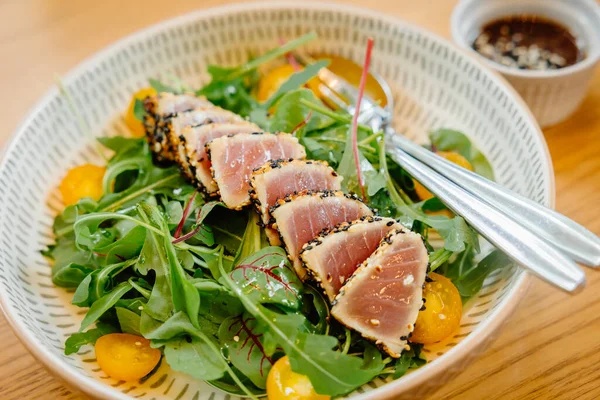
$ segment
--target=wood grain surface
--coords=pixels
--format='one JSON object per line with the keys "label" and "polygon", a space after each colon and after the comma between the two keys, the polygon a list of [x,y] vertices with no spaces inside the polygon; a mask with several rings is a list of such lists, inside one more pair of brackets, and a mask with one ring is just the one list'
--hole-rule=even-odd
{"label": "wood grain surface", "polygon": [[[437,393],[434,399],[600,399],[600,272],[587,270],[588,286],[580,295],[572,296],[560,292],[536,279],[518,310],[509,320],[500,337],[490,349],[455,380]],[[122,37],[154,23],[193,10],[231,2],[224,0],[180,0],[167,2],[155,0],[107,0],[99,1],[65,0],[0,0],[0,81],[3,94],[0,98],[0,145],[4,144],[28,110],[53,83],[56,74],[63,74],[82,60]],[[600,68],[592,84],[592,88],[580,110],[568,121],[545,131],[555,168],[558,210],[600,234]],[[24,348],[11,331],[4,318],[0,315],[0,399],[82,399],[87,397],[71,389],[48,373]],[[456,0],[415,1],[411,0],[345,0],[346,3],[370,7],[421,25],[445,37],[449,37],[449,19]]]}

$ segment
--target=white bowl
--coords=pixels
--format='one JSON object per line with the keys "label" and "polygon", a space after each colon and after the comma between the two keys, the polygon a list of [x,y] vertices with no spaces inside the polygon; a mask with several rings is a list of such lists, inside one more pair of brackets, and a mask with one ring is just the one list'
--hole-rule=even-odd
{"label": "white bowl", "polygon": [[[251,49],[254,55],[278,45],[280,37],[291,38],[311,30],[318,31],[319,39],[308,46],[314,51],[337,53],[357,60],[361,60],[367,36],[374,37],[376,45],[372,68],[390,82],[396,95],[395,110],[396,127],[415,139],[433,128],[446,127],[465,131],[490,159],[499,182],[546,205],[554,204],[553,172],[545,141],[534,119],[523,102],[501,77],[484,67],[443,39],[392,17],[371,11],[337,4],[299,4],[291,1],[229,6],[197,12],[167,21],[122,40],[83,63],[65,77],[65,83],[95,135],[112,135],[125,131],[121,116],[133,92],[147,84],[147,79],[170,70],[196,87],[207,80],[206,66],[210,63],[235,64],[244,62]],[[54,373],[88,394],[105,399],[162,398],[195,399],[199,396],[216,400],[230,398],[206,384],[170,370],[166,363],[146,382],[116,382],[100,372],[91,347],[82,348],[79,354],[64,356],[63,348],[64,339],[78,328],[84,311],[70,304],[72,294],[52,285],[49,264],[38,251],[52,242],[51,225],[54,217],[63,207],[55,189],[68,168],[86,162],[95,162],[94,138],[82,131],[56,88],[46,94],[21,125],[7,149],[0,170],[0,301],[7,318],[15,332],[30,351]],[[467,305],[460,330],[445,343],[425,348],[430,363],[392,383],[377,379],[353,393],[355,399],[412,398],[425,396],[456,375],[496,337],[498,329],[516,307],[529,281],[528,275],[515,267],[494,274],[488,278],[481,292]]]}
{"label": "white bowl", "polygon": [[[594,70],[600,59],[600,7],[595,0],[461,0],[453,12],[451,22],[452,39],[461,47],[474,54],[490,67],[502,73],[505,77],[521,95],[529,106],[542,127],[550,126],[563,121],[573,114],[585,98]],[[586,58],[580,62],[565,68],[549,71],[541,71],[521,70],[504,66],[479,55],[471,46],[485,24],[503,17],[520,14],[531,14],[551,19],[560,23],[571,31],[578,39],[579,44],[586,51]]]}

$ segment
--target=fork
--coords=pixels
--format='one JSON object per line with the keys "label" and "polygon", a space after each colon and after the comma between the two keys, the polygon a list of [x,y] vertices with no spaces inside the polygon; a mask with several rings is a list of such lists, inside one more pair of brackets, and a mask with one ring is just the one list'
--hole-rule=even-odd
{"label": "fork", "polygon": [[[388,105],[385,109],[365,94],[359,114],[359,122],[372,128],[374,132],[383,131],[388,155],[441,200],[456,214],[462,216],[478,233],[520,265],[546,281],[568,292],[574,292],[585,286],[585,273],[574,261],[593,267],[600,266],[600,239],[584,227],[558,213],[459,166],[454,164],[401,136],[391,126],[393,106],[390,85],[381,77],[371,72],[386,94]],[[330,102],[352,114],[356,111],[357,88],[326,68],[322,68],[318,74],[320,91]],[[294,54],[300,63],[305,65],[314,61],[305,53]]]}

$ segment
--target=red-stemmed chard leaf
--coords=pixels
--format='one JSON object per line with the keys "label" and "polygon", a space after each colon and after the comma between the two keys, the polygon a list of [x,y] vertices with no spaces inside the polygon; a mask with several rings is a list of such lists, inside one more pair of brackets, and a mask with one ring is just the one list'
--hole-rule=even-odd
{"label": "red-stemmed chard leaf", "polygon": [[353,153],[357,171],[358,182],[363,199],[367,199],[360,164],[360,160],[357,137],[358,125],[358,119],[360,112],[360,108],[368,75],[372,50],[374,42],[373,38],[369,38],[367,44],[365,59],[362,72],[357,99],[356,109],[352,121],[352,128],[351,132]]}
{"label": "red-stemmed chard leaf", "polygon": [[279,247],[266,247],[244,259],[230,274],[230,278],[240,286],[247,296],[257,303],[264,304],[276,304],[292,310],[297,310],[300,306],[300,296],[302,285],[299,279],[291,267],[285,251]]}
{"label": "red-stemmed chard leaf", "polygon": [[296,132],[303,127],[308,124],[309,121],[312,116],[312,111],[309,111],[305,119],[302,121],[297,125],[294,128],[290,133],[290,134],[295,135]]}
{"label": "red-stemmed chard leaf", "polygon": [[213,209],[218,206],[225,206],[222,202],[216,201],[211,201],[211,202],[204,204],[201,209],[198,210],[196,221],[192,230],[184,235],[177,237],[176,235],[171,244],[176,244],[187,240],[193,237],[199,233],[203,229],[207,229],[202,223],[204,220]]}
{"label": "red-stemmed chard leaf", "polygon": [[188,201],[183,211],[182,217],[179,223],[173,236],[176,239],[180,237],[184,226],[184,224],[190,212],[191,208],[192,205],[197,194],[197,191],[194,191]]}
{"label": "red-stemmed chard leaf", "polygon": [[228,358],[235,367],[251,380],[253,384],[262,389],[266,388],[266,379],[271,368],[274,363],[273,357],[266,354],[262,341],[263,333],[258,331],[256,319],[247,313],[239,316],[227,318],[220,326],[218,334],[220,342],[225,344]]}

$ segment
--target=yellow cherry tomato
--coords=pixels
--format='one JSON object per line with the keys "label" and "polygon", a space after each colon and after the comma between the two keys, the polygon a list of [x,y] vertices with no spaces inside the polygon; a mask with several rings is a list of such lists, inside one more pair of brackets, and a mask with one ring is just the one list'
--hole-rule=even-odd
{"label": "yellow cherry tomato", "polygon": [[417,343],[430,344],[438,342],[445,339],[454,333],[459,327],[462,315],[462,301],[459,292],[452,282],[447,278],[441,275],[434,273],[430,273],[429,277],[434,281],[425,283],[425,288],[423,294],[425,301],[425,310],[420,311],[410,340]]}
{"label": "yellow cherry tomato", "polygon": [[[439,151],[438,150],[437,154],[443,157],[447,160],[460,166],[473,172],[473,167],[467,159],[460,154],[455,152]],[[434,197],[434,195],[416,180],[412,180],[414,181],[415,189],[417,196],[422,200],[428,200]]]}
{"label": "yellow cherry tomato", "polygon": [[[330,63],[327,68],[335,74],[343,78],[350,83],[358,87],[362,75],[363,67],[351,60],[336,55],[326,54],[317,54],[312,57],[318,60],[328,59]],[[387,105],[387,99],[385,93],[375,78],[370,74],[368,74],[364,92],[381,106],[384,107]],[[335,104],[333,104],[324,96],[322,96],[318,88],[318,81],[310,80],[308,85],[315,94],[323,100],[329,107],[336,108]]]}
{"label": "yellow cherry tomato", "polygon": [[153,370],[161,359],[161,351],[150,347],[150,341],[140,336],[122,333],[113,333],[101,337],[96,341],[95,348],[96,358],[101,369],[112,378],[125,381],[141,379]]}
{"label": "yellow cherry tomato", "polygon": [[275,68],[274,68],[261,78],[259,82],[257,94],[257,101],[263,102],[269,99],[278,89],[295,71],[293,66],[289,64],[284,64]]}
{"label": "yellow cherry tomato", "polygon": [[156,94],[156,91],[152,88],[144,88],[135,93],[130,103],[127,111],[125,117],[126,126],[127,125],[131,131],[134,137],[143,137],[145,133],[143,122],[138,120],[135,116],[134,110],[135,108],[136,99],[142,101],[148,97]]}
{"label": "yellow cherry tomato", "polygon": [[275,363],[268,374],[267,381],[267,390],[268,400],[329,400],[331,396],[321,395],[316,393],[308,377],[304,375],[299,374],[292,371],[288,356],[284,356]]}
{"label": "yellow cherry tomato", "polygon": [[65,205],[71,205],[77,203],[81,198],[90,197],[95,200],[99,200],[103,194],[102,183],[106,168],[91,164],[85,164],[69,170],[67,174],[60,184],[59,189],[63,198]]}

